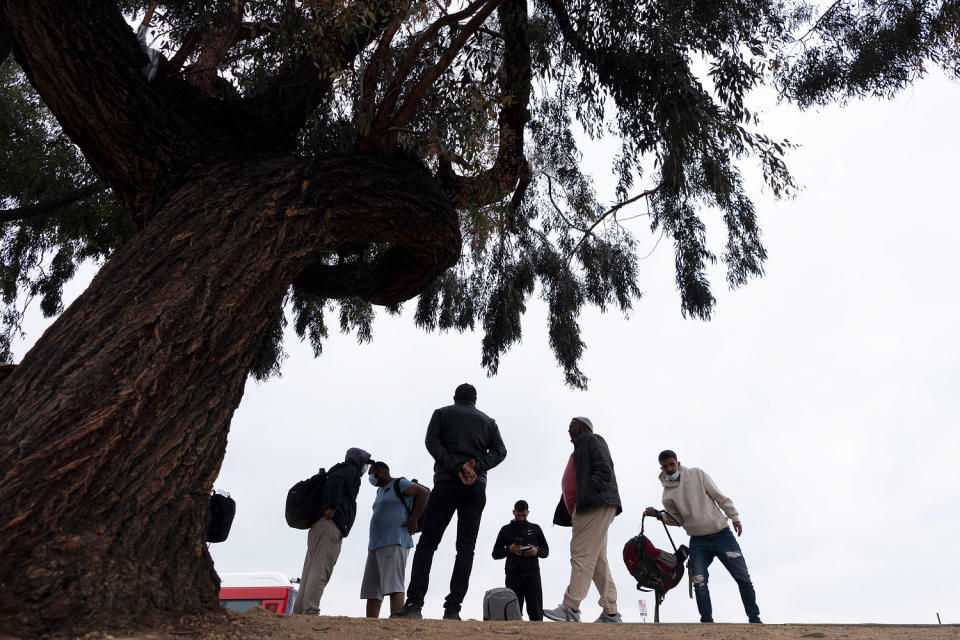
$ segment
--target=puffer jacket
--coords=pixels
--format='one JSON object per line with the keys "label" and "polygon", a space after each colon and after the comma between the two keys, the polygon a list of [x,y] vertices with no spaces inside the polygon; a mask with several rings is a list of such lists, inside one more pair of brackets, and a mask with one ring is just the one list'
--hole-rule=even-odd
{"label": "puffer jacket", "polygon": [[[608,445],[602,437],[590,432],[582,434],[573,440],[574,450],[574,462],[576,474],[576,511],[580,513],[591,510],[605,504],[616,505],[618,515],[623,512],[612,459]],[[571,526],[572,521],[561,494],[560,502],[555,510],[554,523],[560,526]]]}

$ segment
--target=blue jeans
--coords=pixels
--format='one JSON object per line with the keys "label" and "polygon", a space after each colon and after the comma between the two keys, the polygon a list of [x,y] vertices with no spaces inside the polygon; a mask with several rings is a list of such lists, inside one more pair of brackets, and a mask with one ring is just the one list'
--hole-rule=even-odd
{"label": "blue jeans", "polygon": [[746,614],[751,622],[759,620],[759,609],[757,605],[755,591],[748,572],[745,560],[732,529],[726,528],[716,533],[702,536],[691,536],[690,544],[689,568],[692,579],[698,608],[702,622],[713,622],[711,602],[708,587],[709,574],[708,569],[714,558],[718,558],[737,583]]}

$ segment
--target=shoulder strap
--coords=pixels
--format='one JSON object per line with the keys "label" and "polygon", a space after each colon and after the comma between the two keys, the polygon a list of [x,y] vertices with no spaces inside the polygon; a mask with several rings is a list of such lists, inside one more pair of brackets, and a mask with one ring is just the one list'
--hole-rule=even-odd
{"label": "shoulder strap", "polygon": [[403,477],[394,479],[393,487],[397,497],[399,501],[403,504],[407,511],[408,515],[412,514],[412,507],[408,505],[407,501],[400,488],[399,483],[401,479],[405,480]]}
{"label": "shoulder strap", "polygon": [[674,519],[669,513],[664,510],[661,510],[661,522],[663,525],[669,539],[673,548],[675,555],[677,552],[677,547],[673,541],[668,528],[664,520],[663,521],[663,516],[671,517],[672,521]]}

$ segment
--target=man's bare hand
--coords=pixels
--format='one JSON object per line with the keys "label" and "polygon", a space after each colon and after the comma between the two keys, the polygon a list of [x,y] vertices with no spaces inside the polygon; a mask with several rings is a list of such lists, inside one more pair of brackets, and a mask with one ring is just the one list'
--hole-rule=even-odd
{"label": "man's bare hand", "polygon": [[335,510],[331,509],[326,509],[323,513],[323,518],[326,519],[331,519],[333,518],[335,514]]}
{"label": "man's bare hand", "polygon": [[403,526],[407,529],[410,534],[416,534],[419,530],[417,521],[411,517],[411,518],[406,521]]}
{"label": "man's bare hand", "polygon": [[471,459],[462,465],[461,471],[457,474],[464,485],[472,485],[477,479],[477,475],[475,469],[475,461]]}
{"label": "man's bare hand", "polygon": [[659,519],[660,515],[659,511],[654,507],[650,506],[644,510],[644,515],[649,516],[655,517]]}
{"label": "man's bare hand", "polygon": [[508,547],[508,551],[513,554],[519,556],[523,554],[522,550],[520,545],[516,544],[512,544]]}
{"label": "man's bare hand", "polygon": [[534,557],[537,556],[538,552],[538,548],[535,546],[531,545],[530,548],[525,551],[523,551],[522,555],[530,557]]}
{"label": "man's bare hand", "polygon": [[736,520],[732,523],[738,537],[742,535],[742,525],[740,521]]}

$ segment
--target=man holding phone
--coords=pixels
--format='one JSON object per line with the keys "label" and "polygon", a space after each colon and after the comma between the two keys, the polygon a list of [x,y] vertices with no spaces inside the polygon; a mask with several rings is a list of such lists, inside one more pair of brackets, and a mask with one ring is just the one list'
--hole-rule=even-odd
{"label": "man holding phone", "polygon": [[525,601],[528,618],[532,621],[542,621],[542,589],[538,558],[546,558],[549,552],[549,548],[541,528],[528,520],[529,508],[525,500],[517,500],[513,510],[514,519],[502,527],[494,546],[492,555],[495,560],[506,558],[505,567],[506,580],[504,585],[515,592],[522,612]]}

